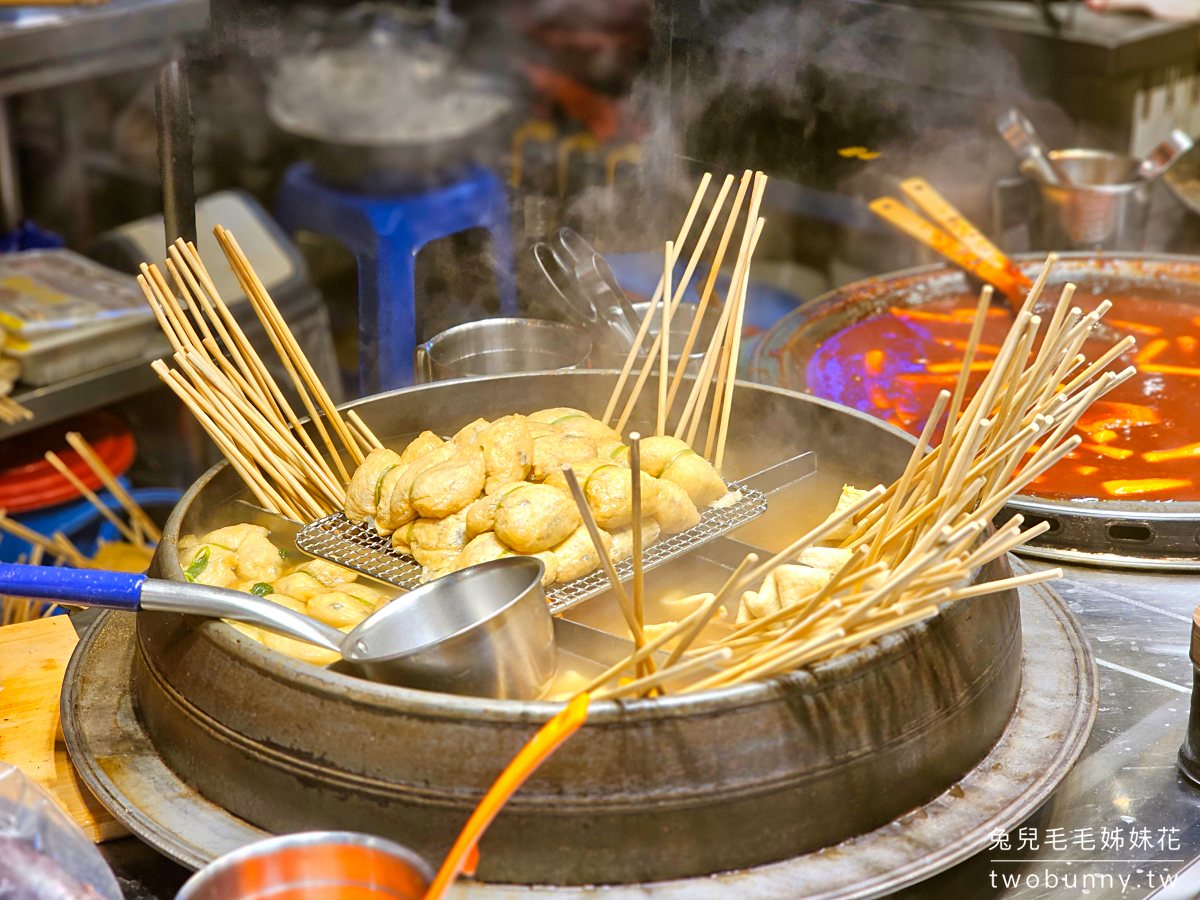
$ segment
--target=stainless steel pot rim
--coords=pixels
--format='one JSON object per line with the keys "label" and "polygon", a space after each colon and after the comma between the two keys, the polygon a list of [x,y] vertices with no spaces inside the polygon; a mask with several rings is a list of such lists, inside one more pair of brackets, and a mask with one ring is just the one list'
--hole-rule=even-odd
{"label": "stainless steel pot rim", "polygon": [[434,872],[430,864],[408,847],[381,836],[348,831],[310,831],[306,832],[276,835],[244,846],[220,857],[204,868],[194,873],[179,890],[175,900],[187,900],[201,884],[248,860],[256,858],[280,847],[304,847],[330,843],[348,844],[382,851],[401,859],[419,872],[428,883],[433,881]]}
{"label": "stainless steel pot rim", "polygon": [[[503,700],[457,696],[376,683],[301,663],[245,637],[222,621],[205,621],[198,626],[200,633],[269,673],[282,667],[291,682],[319,694],[334,688],[350,702],[385,706],[403,713],[448,718],[469,717],[500,722],[543,722],[562,709],[562,702]],[[782,677],[693,693],[631,701],[594,701],[590,707],[588,725],[671,716],[686,717],[704,713],[719,715],[727,710],[768,703],[781,694],[795,692],[796,682],[809,682],[815,691],[821,682],[861,665],[867,654],[895,652],[925,632],[930,625],[922,621],[863,646]],[[793,397],[803,396],[806,401],[865,421],[915,444],[915,439],[903,431],[860,412],[829,401],[772,386],[740,381],[745,388]],[[205,472],[185,493],[163,529],[165,547],[178,543],[182,512],[195,501],[205,486],[229,463],[222,461]],[[545,373],[523,373],[447,380],[438,385],[465,380],[481,386],[492,380],[535,379]],[[619,375],[617,369],[561,372],[562,378],[593,379]],[[415,386],[364,398],[342,405],[343,410],[384,398],[428,387]],[[183,571],[174,555],[164,554],[164,577],[182,581]],[[989,596],[985,595],[952,605],[956,614]]]}
{"label": "stainless steel pot rim", "polygon": [[[343,650],[343,655],[348,661],[378,663],[399,661],[427,651],[436,645],[452,641],[484,625],[509,610],[528,595],[530,591],[539,586],[545,567],[543,561],[530,557],[508,557],[484,564],[529,568],[529,583],[514,597],[485,616],[449,634],[406,649],[401,652],[384,656],[362,655],[354,652],[356,648],[350,647]],[[402,596],[407,597],[428,593],[436,589],[433,582],[428,582]],[[464,569],[444,577],[452,581],[465,579],[470,569]]]}

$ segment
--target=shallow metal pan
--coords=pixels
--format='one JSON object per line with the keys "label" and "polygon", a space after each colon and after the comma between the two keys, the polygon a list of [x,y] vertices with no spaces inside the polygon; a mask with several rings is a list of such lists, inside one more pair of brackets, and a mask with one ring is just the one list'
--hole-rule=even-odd
{"label": "shallow metal pan", "polygon": [[[1200,502],[1158,501],[1062,500],[1020,495],[1013,499],[997,521],[1019,512],[1032,524],[1044,519],[1052,525],[1049,531],[1020,550],[1026,555],[1102,566],[1200,570]],[[848,325],[877,314],[900,301],[911,306],[973,289],[966,276],[954,267],[938,264],[882,275],[839,288],[795,310],[779,320],[758,345],[750,368],[753,380],[806,393],[805,364],[821,342]],[[1146,287],[1175,289],[1180,300],[1200,305],[1200,259],[1166,254],[1072,253],[1062,254],[1048,281],[1052,286],[1070,282],[1093,289],[1101,287],[1116,293]],[[1024,255],[1013,258],[1031,278],[1040,270],[1045,257]]]}

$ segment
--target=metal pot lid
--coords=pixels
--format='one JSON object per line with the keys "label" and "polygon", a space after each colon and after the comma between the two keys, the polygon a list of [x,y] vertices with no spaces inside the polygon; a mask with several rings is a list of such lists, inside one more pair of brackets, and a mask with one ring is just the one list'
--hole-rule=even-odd
{"label": "metal pot lid", "polygon": [[485,76],[456,69],[448,58],[436,48],[424,46],[411,48],[363,46],[325,49],[282,58],[270,86],[267,107],[272,121],[281,129],[295,135],[335,144],[372,147],[430,145],[462,139],[491,125],[508,112],[513,104]]}

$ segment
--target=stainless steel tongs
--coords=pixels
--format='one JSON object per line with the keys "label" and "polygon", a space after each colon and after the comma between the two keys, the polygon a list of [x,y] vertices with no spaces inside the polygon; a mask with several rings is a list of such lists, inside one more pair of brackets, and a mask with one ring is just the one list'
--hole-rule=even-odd
{"label": "stainless steel tongs", "polygon": [[559,310],[571,323],[594,332],[599,338],[625,353],[633,346],[640,320],[603,257],[594,250],[588,242],[572,229],[563,226],[547,241],[539,242],[533,246],[534,258],[552,288],[551,297]]}

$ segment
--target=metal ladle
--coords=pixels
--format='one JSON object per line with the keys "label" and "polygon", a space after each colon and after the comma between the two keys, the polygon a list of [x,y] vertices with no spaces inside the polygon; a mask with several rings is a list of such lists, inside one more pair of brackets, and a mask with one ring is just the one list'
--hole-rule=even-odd
{"label": "metal ladle", "polygon": [[150,578],[142,574],[0,563],[0,594],[55,600],[72,605],[130,611],[162,611],[236,620],[339,653],[355,672],[373,681],[450,693],[506,699],[539,699],[548,688],[556,672],[557,654],[553,623],[541,584],[544,563],[531,557],[508,557],[467,568],[430,582],[398,598],[346,633],[260,596],[220,587]]}
{"label": "metal ladle", "polygon": [[996,128],[1019,159],[1021,169],[1042,183],[1052,185],[1063,185],[1071,183],[1069,178],[1051,158],[1048,150],[1037,134],[1031,122],[1017,109],[1011,109],[996,119]]}

